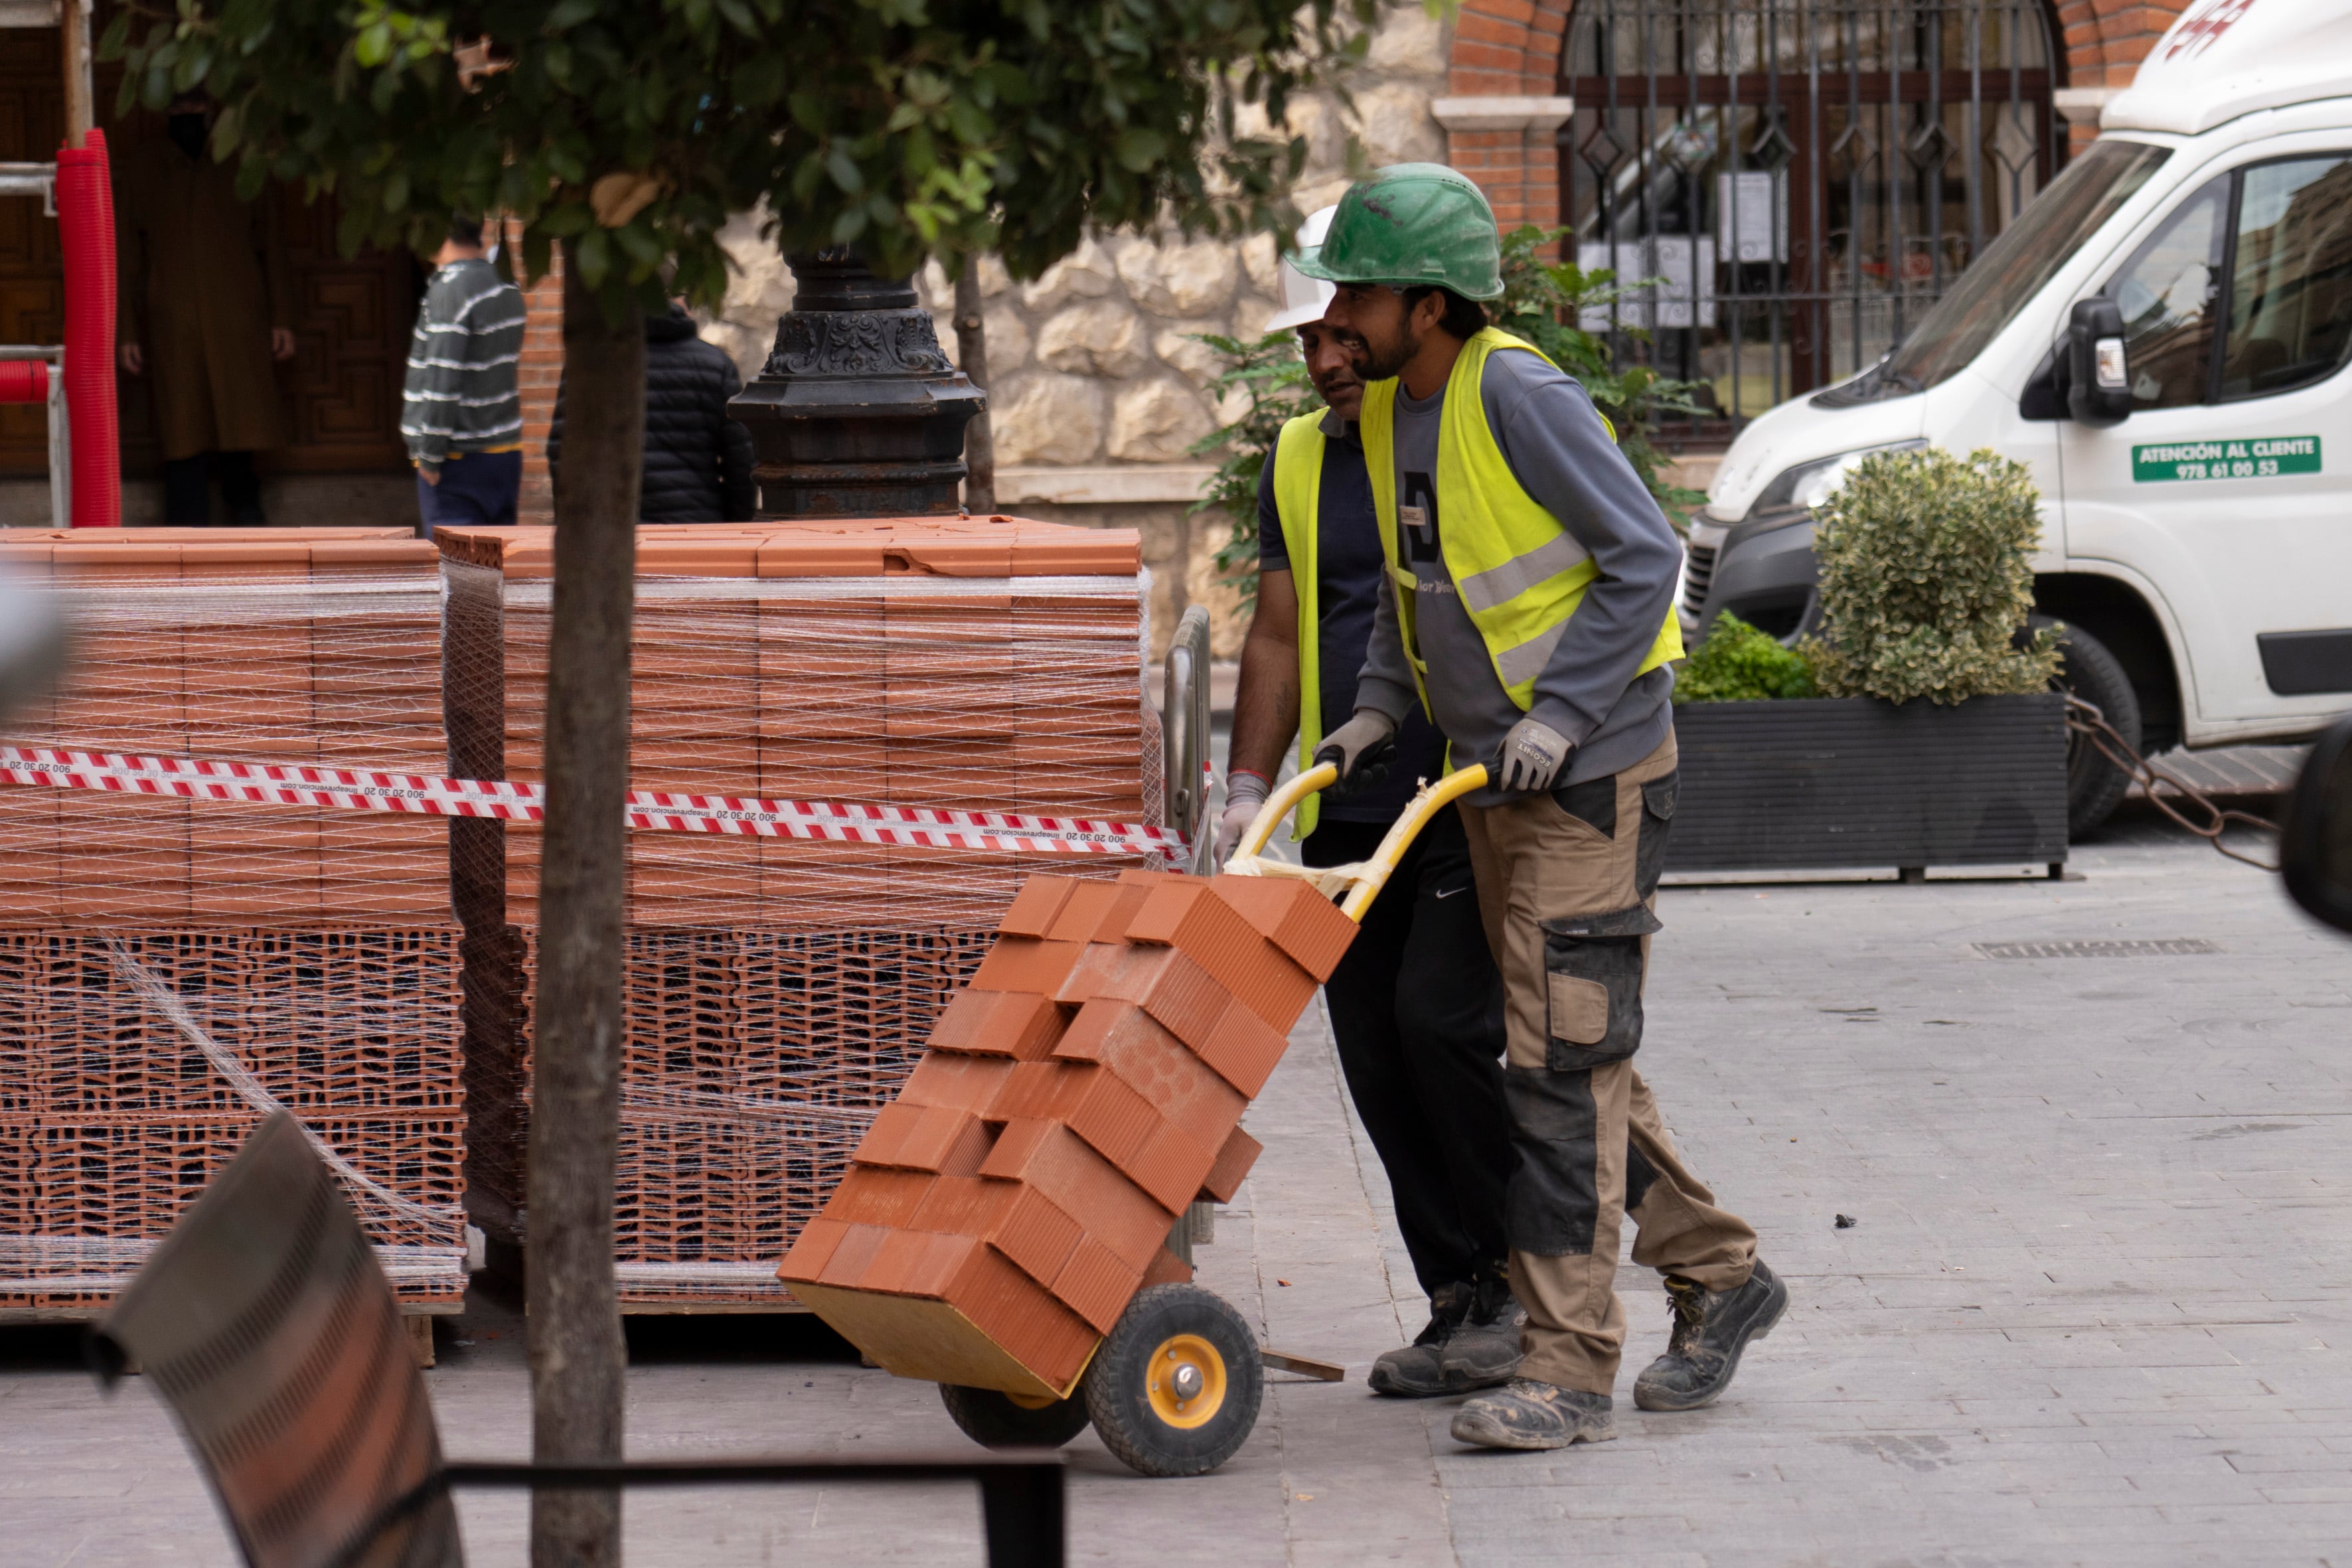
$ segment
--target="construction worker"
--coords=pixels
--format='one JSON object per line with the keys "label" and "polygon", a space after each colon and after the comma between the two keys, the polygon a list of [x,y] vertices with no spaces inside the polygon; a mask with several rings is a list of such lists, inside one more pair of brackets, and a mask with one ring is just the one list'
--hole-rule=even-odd
{"label": "construction worker", "polygon": [[[1521,1313],[1507,1284],[1502,1205],[1514,1160],[1498,1065],[1504,1044],[1500,983],[1475,910],[1468,851],[1458,816],[1449,808],[1424,829],[1363,921],[1326,990],[1335,1044],[1350,1095],[1390,1180],[1400,1230],[1420,1286],[1431,1298],[1431,1321],[1412,1344],[1380,1355],[1368,1380],[1377,1392],[1410,1397],[1463,1393],[1507,1382],[1518,1364]],[[1285,308],[1267,326],[1297,330],[1307,372],[1327,407],[1289,421],[1262,474],[1258,494],[1260,570],[1256,607],[1243,653],[1216,857],[1223,863],[1266,798],[1294,732],[1302,763],[1352,711],[1385,567],[1356,421],[1362,393],[1348,345],[1320,321],[1332,290],[1283,265]],[[1444,773],[1444,741],[1423,715],[1406,714],[1388,777],[1348,795],[1309,799],[1297,816],[1301,857],[1308,865],[1339,866],[1369,858],[1422,779]],[[1323,208],[1301,226],[1301,243],[1319,242],[1334,209]]]}
{"label": "construction worker", "polygon": [[1500,297],[1499,237],[1491,208],[1472,181],[1438,164],[1385,168],[1344,194],[1321,246],[1300,254],[1299,271],[1336,285],[1325,321],[1352,337],[1364,387],[1360,428],[1388,573],[1351,717],[1315,751],[1351,777],[1396,744],[1415,709],[1426,709],[1461,758],[1488,761],[1494,782],[1465,799],[1461,814],[1486,934],[1505,978],[1507,1020],[1505,1091],[1519,1159],[1505,1206],[1512,1286],[1528,1318],[1518,1376],[1463,1404],[1451,1426],[1457,1441],[1504,1448],[1553,1448],[1613,1437],[1612,1394],[1626,1328],[1612,1285],[1623,1218],[1635,1224],[1634,1260],[1664,1272],[1674,1320],[1668,1348],[1636,1380],[1634,1402],[1646,1410],[1696,1409],[1721,1394],[1747,1346],[1786,1310],[1786,1288],[1756,1257],[1756,1235],[1682,1164],[1633,1058],[1641,1043],[1643,984],[1676,777],[1670,662],[1682,653],[1672,601],[1682,556],[1675,537],[1581,388],[1528,343],[1489,327],[1478,302]]}

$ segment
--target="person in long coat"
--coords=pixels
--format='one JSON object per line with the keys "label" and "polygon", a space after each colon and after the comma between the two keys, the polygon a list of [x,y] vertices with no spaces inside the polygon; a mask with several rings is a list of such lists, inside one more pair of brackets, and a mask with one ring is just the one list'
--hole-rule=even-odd
{"label": "person in long coat", "polygon": [[215,162],[208,150],[211,100],[198,93],[173,100],[166,139],[131,147],[119,168],[117,199],[122,369],[148,382],[164,467],[167,524],[201,527],[210,520],[209,479],[216,475],[234,523],[251,526],[264,521],[253,454],[289,444],[292,426],[273,364],[295,356],[293,284],[265,201],[241,202],[236,194],[236,165]]}

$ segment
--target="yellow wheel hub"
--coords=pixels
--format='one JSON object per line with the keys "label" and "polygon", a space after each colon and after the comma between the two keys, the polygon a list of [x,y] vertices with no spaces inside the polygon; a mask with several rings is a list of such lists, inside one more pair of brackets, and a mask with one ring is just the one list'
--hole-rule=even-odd
{"label": "yellow wheel hub", "polygon": [[1224,1402],[1228,1383],[1227,1366],[1216,1347],[1202,1336],[1181,1333],[1166,1340],[1152,1352],[1146,1371],[1148,1398],[1156,1415],[1168,1426],[1183,1429],[1197,1428],[1214,1417]]}
{"label": "yellow wheel hub", "polygon": [[1003,1396],[1015,1406],[1025,1410],[1041,1411],[1051,1407],[1060,1402],[1051,1396],[1015,1393],[1006,1393]]}

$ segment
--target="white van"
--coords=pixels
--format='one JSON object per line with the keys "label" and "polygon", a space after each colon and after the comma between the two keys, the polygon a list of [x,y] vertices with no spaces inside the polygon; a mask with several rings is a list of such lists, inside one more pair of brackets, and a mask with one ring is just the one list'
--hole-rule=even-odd
{"label": "white van", "polygon": [[[2044,528],[2035,564],[2037,608],[2072,626],[2066,680],[2147,750],[2305,738],[2352,704],[2352,0],[2198,0],[2156,46],[2131,87],[2105,105],[2101,135],[2010,226],[1885,361],[1853,379],[1773,409],[1746,427],[1727,455],[1692,532],[1682,607],[1700,626],[1724,609],[1788,637],[1816,620],[1811,511],[1863,454],[1932,444],[1959,453],[1988,446],[2031,466],[2044,500]],[[2078,832],[2105,816],[2126,787],[2122,774],[2082,746],[2070,760],[2071,824]]]}

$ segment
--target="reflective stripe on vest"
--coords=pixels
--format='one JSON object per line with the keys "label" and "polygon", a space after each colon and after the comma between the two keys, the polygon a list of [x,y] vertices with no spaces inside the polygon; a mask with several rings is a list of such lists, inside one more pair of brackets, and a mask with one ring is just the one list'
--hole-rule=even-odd
{"label": "reflective stripe on vest", "polygon": [[[1582,545],[1517,483],[1488,425],[1481,390],[1484,364],[1496,351],[1541,353],[1524,341],[1489,327],[1466,341],[1449,376],[1440,426],[1434,479],[1442,561],[1485,645],[1506,695],[1523,711],[1531,706],[1534,682],[1541,676],[1598,569]],[[1367,384],[1360,425],[1382,545],[1409,660],[1427,710],[1425,667],[1415,629],[1415,578],[1399,556],[1393,419],[1399,384],[1392,379]],[[1683,656],[1678,622],[1670,607],[1637,676]]]}
{"label": "reflective stripe on vest", "polygon": [[[1273,492],[1297,597],[1297,623],[1299,671],[1298,765],[1302,772],[1312,766],[1312,753],[1322,739],[1319,680],[1319,483],[1327,442],[1321,426],[1327,411],[1320,409],[1287,420],[1279,433],[1271,459],[1274,465]],[[1310,795],[1294,812],[1292,837],[1304,840],[1319,820],[1319,796]]]}

